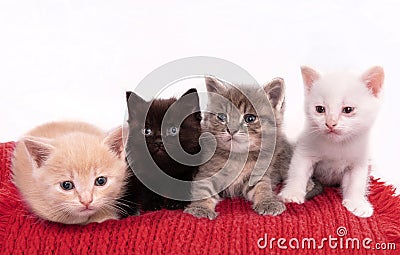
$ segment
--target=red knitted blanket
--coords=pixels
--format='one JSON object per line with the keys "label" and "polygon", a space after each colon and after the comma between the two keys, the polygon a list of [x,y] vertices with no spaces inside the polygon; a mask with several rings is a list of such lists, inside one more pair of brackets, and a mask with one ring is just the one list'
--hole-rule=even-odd
{"label": "red knitted blanket", "polygon": [[394,189],[375,179],[371,179],[370,200],[376,209],[373,217],[366,219],[355,217],[342,206],[340,194],[337,189],[329,188],[321,195],[302,205],[288,204],[288,209],[282,215],[275,217],[257,215],[251,208],[251,204],[241,199],[223,201],[216,207],[219,214],[216,220],[197,219],[180,211],[162,211],[146,213],[138,217],[131,217],[117,221],[109,221],[99,224],[90,224],[86,226],[74,226],[57,224],[39,220],[27,211],[19,197],[16,189],[10,181],[10,158],[16,143],[11,142],[0,145],[0,254],[7,254],[98,254],[262,254],[400,254],[400,198],[394,195]]}

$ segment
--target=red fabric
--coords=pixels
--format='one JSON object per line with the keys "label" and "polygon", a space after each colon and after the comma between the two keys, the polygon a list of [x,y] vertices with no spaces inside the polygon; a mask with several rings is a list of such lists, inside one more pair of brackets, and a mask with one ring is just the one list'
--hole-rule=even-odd
{"label": "red fabric", "polygon": [[[259,253],[270,254],[400,254],[400,198],[393,195],[393,188],[377,180],[372,180],[370,199],[375,209],[374,217],[366,219],[358,218],[347,212],[341,204],[340,194],[337,189],[329,188],[321,195],[303,205],[289,204],[287,211],[278,217],[258,216],[251,208],[251,204],[240,199],[226,200],[220,203],[217,208],[219,215],[216,220],[196,219],[179,211],[162,211],[146,213],[138,217],[132,217],[118,221],[110,221],[99,224],[90,224],[86,226],[74,226],[57,224],[38,220],[25,209],[18,196],[16,189],[10,181],[10,159],[15,143],[0,144],[0,254],[7,254],[45,254],[131,254],[249,254]],[[314,238],[320,244],[323,237],[338,237],[336,230],[341,226],[345,227],[348,233],[342,238],[357,238],[361,240],[367,237],[373,239],[371,246],[379,242],[392,242],[396,244],[396,251],[367,250],[362,247],[358,250],[332,248],[326,243],[323,249],[286,249],[279,249],[276,240],[272,249],[268,246],[264,249],[258,249],[257,241],[266,234],[271,238],[287,238],[287,244],[291,238],[297,238],[301,243],[303,237]]]}

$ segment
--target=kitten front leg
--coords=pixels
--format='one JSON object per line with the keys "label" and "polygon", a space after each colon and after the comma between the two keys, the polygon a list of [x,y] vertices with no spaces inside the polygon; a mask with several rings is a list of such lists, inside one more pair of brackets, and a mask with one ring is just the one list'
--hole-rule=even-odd
{"label": "kitten front leg", "polygon": [[312,159],[305,157],[301,155],[295,150],[288,172],[288,177],[285,182],[285,184],[279,195],[284,202],[294,202],[300,204],[304,203],[306,195],[307,184],[312,174],[313,170],[313,163]]}
{"label": "kitten front leg", "polygon": [[343,200],[342,204],[351,212],[355,215],[359,217],[368,217],[372,216],[373,212],[373,208],[367,197],[368,181],[368,164],[361,164],[350,169],[345,172],[343,177],[342,184],[343,196]]}
{"label": "kitten front leg", "polygon": [[320,181],[315,178],[310,178],[307,184],[306,193],[307,191],[305,198],[306,200],[310,200],[316,196],[324,192],[324,187]]}
{"label": "kitten front leg", "polygon": [[269,215],[276,216],[280,214],[286,210],[284,203],[279,200],[278,196],[275,195],[269,178],[263,177],[267,180],[261,180],[254,186],[252,190],[249,191],[247,195],[248,200],[253,201],[253,208],[258,214],[263,215]]}
{"label": "kitten front leg", "polygon": [[215,219],[219,213],[215,212],[215,208],[219,200],[219,195],[209,198],[191,202],[184,211],[184,212],[192,215],[198,218],[207,218],[211,220]]}

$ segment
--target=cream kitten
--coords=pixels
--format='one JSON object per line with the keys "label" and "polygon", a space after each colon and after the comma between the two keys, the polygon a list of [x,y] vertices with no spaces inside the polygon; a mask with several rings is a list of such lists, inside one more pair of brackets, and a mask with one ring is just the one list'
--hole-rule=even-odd
{"label": "cream kitten", "polygon": [[110,219],[118,219],[120,213],[124,213],[120,209],[121,202],[116,201],[122,196],[127,176],[127,166],[124,159],[122,136],[122,128],[118,128],[107,134],[89,124],[78,122],[53,122],[38,127],[30,131],[18,143],[14,154],[12,170],[14,182],[28,206],[37,216],[46,220],[68,224],[86,224],[92,222],[100,222]]}
{"label": "cream kitten", "polygon": [[373,213],[373,208],[367,198],[368,184],[368,147],[370,130],[378,112],[380,103],[379,96],[384,80],[384,70],[380,67],[374,67],[368,70],[360,77],[347,73],[333,73],[322,76],[314,70],[308,67],[302,67],[301,70],[305,87],[305,101],[306,125],[298,141],[289,169],[288,178],[280,195],[285,202],[303,203],[306,192],[307,181],[312,175],[324,185],[335,185],[340,184],[343,192],[343,205],[356,216],[363,217],[370,217]]}

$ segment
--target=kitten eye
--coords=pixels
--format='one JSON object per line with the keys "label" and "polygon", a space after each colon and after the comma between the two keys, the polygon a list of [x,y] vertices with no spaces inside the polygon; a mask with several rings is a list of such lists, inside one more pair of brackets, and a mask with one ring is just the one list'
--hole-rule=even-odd
{"label": "kitten eye", "polygon": [[97,186],[104,186],[106,183],[107,182],[107,178],[102,176],[101,176],[97,178],[96,177],[95,184]]}
{"label": "kitten eye", "polygon": [[171,129],[170,127],[168,131],[170,132],[168,132],[169,134],[174,136],[175,135],[178,133],[178,128],[176,127],[171,127]]}
{"label": "kitten eye", "polygon": [[74,186],[73,182],[69,181],[65,181],[60,183],[61,188],[68,191],[68,190],[72,190],[74,187]]}
{"label": "kitten eye", "polygon": [[227,115],[224,113],[219,113],[218,112],[217,117],[221,122],[226,122],[227,118]]}
{"label": "kitten eye", "polygon": [[344,107],[342,110],[343,113],[348,114],[352,112],[353,112],[354,108],[355,107]]}
{"label": "kitten eye", "polygon": [[246,114],[245,116],[244,114],[244,119],[246,123],[252,123],[256,120],[256,116],[252,114]]}
{"label": "kitten eye", "polygon": [[146,129],[142,129],[144,130],[142,131],[145,136],[148,136],[152,134],[152,130],[149,128],[144,128]]}
{"label": "kitten eye", "polygon": [[321,106],[316,106],[316,111],[319,113],[325,113],[325,107]]}

